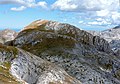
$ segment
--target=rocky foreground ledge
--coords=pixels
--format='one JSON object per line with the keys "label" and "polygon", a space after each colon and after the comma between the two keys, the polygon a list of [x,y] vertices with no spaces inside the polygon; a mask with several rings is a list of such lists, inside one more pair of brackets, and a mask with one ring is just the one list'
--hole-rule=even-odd
{"label": "rocky foreground ledge", "polygon": [[19,84],[23,83],[30,84],[81,84],[80,82],[67,74],[62,68],[58,67],[55,65],[36,56],[21,49],[13,47],[7,46],[5,46],[1,44],[0,47],[0,77],[1,75],[0,79],[0,83],[3,84]]}
{"label": "rocky foreground ledge", "polygon": [[[119,84],[120,82],[120,59],[115,56],[113,51],[111,49],[108,42],[102,38],[98,36],[94,36],[91,34],[72,25],[53,21],[42,20],[38,20],[33,22],[22,30],[13,41],[6,42],[5,44],[8,46],[14,46],[15,50],[9,49],[15,52],[17,49],[17,56],[9,56],[9,59],[11,63],[10,74],[11,74],[17,79],[22,80],[27,83],[32,84],[80,84],[80,82],[84,84]],[[2,59],[1,60],[2,64],[5,61],[2,61],[5,55],[6,56],[10,54],[4,55],[3,57],[1,54]]]}

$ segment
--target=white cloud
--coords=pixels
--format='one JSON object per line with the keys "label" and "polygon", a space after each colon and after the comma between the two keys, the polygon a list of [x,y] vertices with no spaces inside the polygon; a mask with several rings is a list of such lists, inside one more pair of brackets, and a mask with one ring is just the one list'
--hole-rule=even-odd
{"label": "white cloud", "polygon": [[57,9],[57,8],[61,10],[70,11],[74,10],[78,7],[77,6],[74,2],[73,4],[71,0],[57,0],[52,6],[53,9]]}
{"label": "white cloud", "polygon": [[104,19],[100,18],[97,18],[96,21],[102,21]]}
{"label": "white cloud", "polygon": [[116,10],[119,6],[119,0],[57,0],[52,6],[53,9],[58,9],[66,11],[79,11],[77,12],[82,11],[87,11],[85,10],[90,11],[98,11],[106,9],[112,10]]}
{"label": "white cloud", "polygon": [[111,17],[114,24],[120,24],[120,13],[116,12],[112,12]]}
{"label": "white cloud", "polygon": [[[63,11],[67,11],[78,12],[80,16],[79,16],[81,20],[81,17],[84,21],[88,20],[88,18],[92,20],[95,20],[91,22],[92,21],[86,21],[89,22],[85,24],[98,25],[104,25],[113,24],[117,25],[115,24],[120,24],[120,12],[117,11],[120,10],[120,0],[57,0],[56,2],[52,4],[52,9],[58,9]],[[100,20],[101,18],[101,22]],[[84,23],[83,21],[82,23]]]}
{"label": "white cloud", "polygon": [[26,1],[22,0],[1,0],[0,3],[1,4],[15,4],[26,5],[26,3],[24,2],[29,2],[29,0]]}
{"label": "white cloud", "polygon": [[103,26],[112,24],[104,20],[98,22],[97,21],[89,22],[88,21],[88,25],[96,25]]}
{"label": "white cloud", "polygon": [[18,7],[11,8],[11,10],[16,11],[22,11],[22,10],[27,8],[36,7],[47,8],[47,3],[44,1],[36,2],[36,0],[0,0],[0,4],[17,4],[21,6],[17,8]]}
{"label": "white cloud", "polygon": [[96,11],[97,15],[98,16],[99,16],[103,17],[108,15],[110,11],[105,9],[106,10]]}
{"label": "white cloud", "polygon": [[47,3],[44,1],[40,2],[38,2],[37,5],[42,7],[43,8],[47,9]]}
{"label": "white cloud", "polygon": [[82,21],[77,22],[80,23],[80,24],[84,22]]}
{"label": "white cloud", "polygon": [[24,6],[22,6],[17,8],[15,7],[11,8],[12,11],[21,11],[26,9],[26,7]]}

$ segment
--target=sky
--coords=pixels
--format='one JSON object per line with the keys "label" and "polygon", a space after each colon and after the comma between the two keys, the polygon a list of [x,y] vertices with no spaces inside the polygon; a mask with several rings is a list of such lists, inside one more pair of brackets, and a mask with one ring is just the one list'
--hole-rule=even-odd
{"label": "sky", "polygon": [[15,29],[21,29],[26,26],[32,22],[36,20],[42,19],[56,21],[63,23],[68,23],[74,25],[79,28],[86,30],[99,30],[97,31],[104,30],[110,28],[112,28],[118,25],[120,25],[120,0],[0,0],[0,29],[4,29],[8,28]]}

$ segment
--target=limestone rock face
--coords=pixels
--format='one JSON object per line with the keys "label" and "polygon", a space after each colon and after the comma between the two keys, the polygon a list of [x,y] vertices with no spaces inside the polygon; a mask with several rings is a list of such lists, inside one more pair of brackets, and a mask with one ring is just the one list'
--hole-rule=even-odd
{"label": "limestone rock face", "polygon": [[74,26],[67,24],[51,21],[41,20],[37,20],[26,27],[22,30],[14,40],[6,44],[9,45],[10,45],[18,47],[30,52],[45,60],[47,60],[63,68],[70,76],[74,77],[79,80],[84,84],[119,84],[120,82],[120,76],[119,71],[120,73],[120,61],[113,53],[110,47],[108,42],[98,36],[94,36],[91,34]]}
{"label": "limestone rock face", "polygon": [[17,36],[17,32],[14,31],[9,29],[5,29],[5,30],[0,31],[0,43],[4,43],[3,44],[8,41],[15,40],[13,39]]}
{"label": "limestone rock face", "polygon": [[[24,32],[21,32],[20,34],[19,32],[18,38],[21,34],[22,33],[22,35],[23,37],[23,33],[27,32],[28,28],[30,30],[35,30],[35,32],[39,32],[41,31],[43,33],[48,33],[52,34],[52,33],[58,36],[59,38],[60,36],[64,38],[64,39],[67,38],[73,39],[75,40],[82,43],[96,47],[98,50],[107,52],[111,52],[109,45],[105,40],[99,37],[94,36],[87,32],[83,30],[79,30],[81,29],[75,27],[75,26],[68,24],[61,23],[53,21],[42,20],[39,20],[35,21],[29,25],[25,27],[22,31]],[[49,37],[50,36],[46,37],[49,38]],[[24,31],[23,30],[27,30],[25,31]]]}
{"label": "limestone rock face", "polygon": [[[19,84],[23,83],[28,84],[82,84],[79,81],[70,76],[61,68],[53,64],[38,57],[32,54],[18,48],[8,46],[0,45],[0,72],[0,77],[5,77],[3,78],[4,79],[0,78],[0,83],[5,84]],[[5,69],[8,72],[6,73],[5,74]],[[5,78],[9,77],[9,78],[5,80]],[[4,73],[1,72],[2,71],[4,71]]]}
{"label": "limestone rock face", "polygon": [[120,50],[120,26],[116,26],[116,27],[102,31],[99,32],[95,31],[87,31],[90,33],[95,36],[100,36],[100,37],[105,39],[107,41],[109,41],[107,42],[111,45],[110,46],[112,49],[116,54],[118,56],[120,56],[120,54],[116,53],[117,52],[119,52]]}

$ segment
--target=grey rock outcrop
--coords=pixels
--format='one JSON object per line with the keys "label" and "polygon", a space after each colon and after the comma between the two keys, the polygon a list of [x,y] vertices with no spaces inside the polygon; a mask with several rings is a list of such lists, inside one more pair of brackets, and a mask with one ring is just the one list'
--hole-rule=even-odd
{"label": "grey rock outcrop", "polygon": [[[7,72],[8,73],[9,73],[14,80],[10,81],[9,80],[3,81],[3,84],[20,84],[20,83],[25,84],[23,83],[28,84],[82,84],[79,81],[70,76],[61,68],[55,65],[54,64],[44,60],[32,54],[18,48],[8,46],[0,45],[0,70],[5,71],[4,70],[4,69],[9,68]],[[5,76],[8,74],[4,73],[2,74]],[[3,72],[0,71],[1,74]],[[0,81],[1,83],[1,78]],[[0,73],[0,77],[1,75]],[[8,76],[9,78],[9,75]],[[18,80],[18,83],[17,82]],[[7,82],[9,83],[6,83]]]}
{"label": "grey rock outcrop", "polygon": [[[118,54],[119,50],[120,52],[120,26],[116,26],[116,27],[102,31],[96,32],[98,31],[87,31],[90,33],[95,36],[100,36],[100,37],[105,39],[105,40],[109,42],[110,46],[112,49],[116,54],[118,56],[120,56],[120,54]],[[116,52],[117,52],[117,53],[116,53]]]}
{"label": "grey rock outcrop", "polygon": [[37,20],[26,27],[22,30],[14,40],[9,43],[6,44],[18,47],[30,52],[45,60],[47,60],[63,68],[70,76],[74,77],[79,80],[84,84],[119,84],[120,82],[120,73],[119,75],[120,69],[120,61],[113,53],[110,47],[108,42],[98,36],[94,36],[91,34],[74,26],[67,24],[51,21],[41,20]]}

